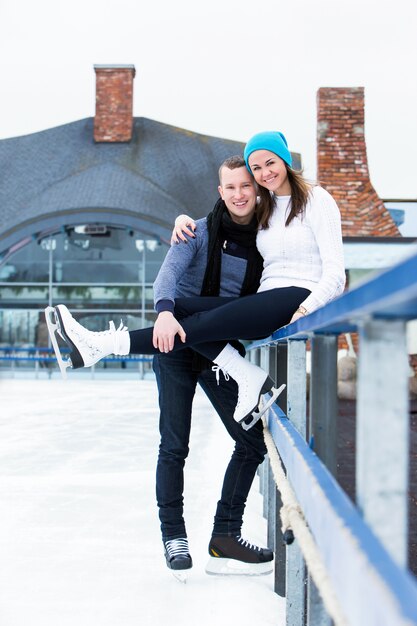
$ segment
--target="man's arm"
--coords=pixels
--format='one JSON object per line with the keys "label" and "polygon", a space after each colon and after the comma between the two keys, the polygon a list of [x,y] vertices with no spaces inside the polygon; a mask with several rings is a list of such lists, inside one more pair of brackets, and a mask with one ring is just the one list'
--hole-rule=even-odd
{"label": "man's arm", "polygon": [[154,284],[154,298],[155,308],[158,313],[158,317],[154,326],[153,339],[153,346],[163,352],[168,352],[172,350],[176,334],[178,334],[183,342],[185,342],[185,334],[183,328],[174,317],[175,297],[178,283],[187,271],[194,258],[199,252],[201,245],[201,238],[197,237],[189,240],[189,245],[185,246],[179,246],[173,245],[169,250],[164,260]]}
{"label": "man's arm", "polygon": [[178,284],[185,274],[201,248],[201,237],[190,239],[188,245],[184,246],[180,246],[174,245],[170,247],[159,271],[153,286],[155,310],[159,313],[166,310],[174,312],[175,298]]}

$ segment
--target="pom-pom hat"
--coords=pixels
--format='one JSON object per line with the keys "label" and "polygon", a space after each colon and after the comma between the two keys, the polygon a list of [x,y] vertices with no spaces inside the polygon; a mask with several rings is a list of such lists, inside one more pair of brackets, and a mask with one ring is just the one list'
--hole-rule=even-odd
{"label": "pom-pom hat", "polygon": [[267,150],[275,154],[291,167],[292,163],[292,159],[290,151],[289,152],[287,141],[283,133],[276,131],[266,131],[254,135],[247,143],[244,150],[244,159],[248,170],[252,173],[248,161],[250,155],[257,150]]}

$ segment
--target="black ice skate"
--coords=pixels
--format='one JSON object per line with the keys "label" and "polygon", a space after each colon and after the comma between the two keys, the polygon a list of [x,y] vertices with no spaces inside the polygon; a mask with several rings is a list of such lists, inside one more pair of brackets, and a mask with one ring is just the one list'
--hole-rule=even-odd
{"label": "black ice skate", "polygon": [[227,536],[213,536],[209,545],[209,550],[210,558],[205,570],[207,574],[214,575],[239,575],[250,576],[270,574],[273,570],[273,552],[267,548],[261,548],[246,541],[239,535],[233,537]]}
{"label": "black ice skate", "polygon": [[[94,332],[87,329],[75,320],[65,305],[45,308],[45,314],[48,330],[62,376],[66,379],[66,370],[69,366],[74,369],[91,366],[110,354],[124,355],[129,354],[130,340],[127,328],[121,324],[117,330],[114,323],[110,321],[110,329],[102,332]],[[64,361],[57,342],[56,333],[62,338],[70,349],[69,359]]]}
{"label": "black ice skate", "polygon": [[192,559],[189,550],[188,542],[187,538],[179,538],[170,540],[164,541],[164,551],[167,567],[172,570],[173,575],[181,582],[186,582],[187,578],[186,570],[192,569]]}

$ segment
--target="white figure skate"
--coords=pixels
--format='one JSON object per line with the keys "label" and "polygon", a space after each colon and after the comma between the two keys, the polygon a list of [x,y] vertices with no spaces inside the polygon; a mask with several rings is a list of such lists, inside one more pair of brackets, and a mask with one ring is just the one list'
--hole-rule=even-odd
{"label": "white figure skate", "polygon": [[263,403],[258,405],[257,409],[254,410],[251,415],[252,419],[248,422],[249,418],[245,418],[241,423],[243,429],[247,431],[255,425],[259,420],[269,409],[286,387],[283,383],[278,389],[274,387],[269,391],[270,395],[267,400],[264,400]]}
{"label": "white figure skate", "polygon": [[[238,386],[238,399],[233,417],[235,421],[242,424],[245,430],[250,429],[257,422],[273,403],[286,386],[282,385],[278,390],[274,386],[274,382],[270,376],[261,368],[251,363],[240,355],[238,351],[229,344],[227,344],[214,360],[215,366],[212,368],[216,373],[217,378],[221,369],[227,381],[229,377],[231,377],[235,380]],[[259,408],[261,396],[269,392],[271,394],[270,398]],[[254,417],[248,423],[244,423],[252,416]]]}
{"label": "white figure skate", "polygon": [[[75,320],[65,305],[45,308],[45,314],[48,330],[62,376],[66,378],[68,367],[75,369],[92,366],[103,358],[112,354],[121,355],[129,354],[130,344],[130,338],[127,328],[121,323],[117,330],[111,320],[109,330],[101,332],[93,332],[85,328]],[[57,342],[56,333],[60,336],[71,350],[68,359],[64,360]]]}

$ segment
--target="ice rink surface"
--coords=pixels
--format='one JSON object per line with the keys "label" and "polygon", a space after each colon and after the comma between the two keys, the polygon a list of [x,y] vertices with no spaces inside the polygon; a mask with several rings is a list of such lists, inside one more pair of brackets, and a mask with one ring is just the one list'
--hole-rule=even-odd
{"label": "ice rink surface", "polygon": [[[165,566],[155,500],[154,477],[159,437],[156,385],[154,381],[73,379],[67,380],[0,380],[0,626],[196,626],[282,626],[285,622],[285,601],[273,593],[273,575],[251,578],[207,576],[204,571],[215,506],[219,496],[224,471],[234,444],[201,391],[196,395],[190,454],[186,464],[185,511],[189,541],[194,563],[186,585],[176,581]],[[244,517],[243,537],[259,545],[265,545],[266,525],[261,513],[262,503],[256,478]]]}

